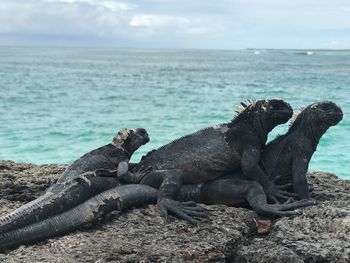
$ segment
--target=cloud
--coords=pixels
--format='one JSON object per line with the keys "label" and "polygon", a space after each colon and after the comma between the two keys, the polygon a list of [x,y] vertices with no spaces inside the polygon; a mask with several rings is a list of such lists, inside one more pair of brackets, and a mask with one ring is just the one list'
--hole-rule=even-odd
{"label": "cloud", "polygon": [[3,0],[0,9],[0,33],[24,34],[59,35],[65,36],[68,35],[84,35],[99,36],[105,32],[114,35],[118,32],[118,26],[123,31],[123,25],[127,25],[129,17],[128,12],[134,9],[135,5],[127,4],[119,2],[109,1],[77,0],[50,0],[32,1],[34,0],[20,1],[17,0],[13,1]]}
{"label": "cloud", "polygon": [[204,34],[209,33],[212,28],[205,26],[206,23],[200,19],[196,18],[183,17],[179,16],[172,16],[150,15],[134,15],[131,19],[129,25],[136,28],[145,29],[147,32],[155,34],[161,30],[160,33],[166,30],[172,32],[172,34],[182,35],[191,34]]}
{"label": "cloud", "polygon": [[171,31],[171,37],[176,37],[194,34],[205,34],[210,32],[210,27],[205,25],[206,23],[211,24],[214,28],[215,22],[206,21],[195,16],[190,17],[173,15],[161,15],[150,13],[142,13],[137,4],[117,1],[85,0],[29,0],[25,1],[17,0],[3,0],[2,5],[0,7],[0,34],[2,34],[0,40],[9,35],[17,37],[19,42],[25,42],[28,37],[34,41],[36,36],[42,36],[38,39],[39,43],[44,38],[48,42],[50,38],[56,43],[60,35],[62,40],[71,41],[79,41],[79,36],[81,39],[81,44],[89,43],[89,37],[94,44],[98,41],[114,44],[125,43],[129,41],[131,45],[140,41],[149,41],[152,37],[156,36],[161,39],[167,39]]}
{"label": "cloud", "polygon": [[166,16],[146,15],[136,15],[132,17],[130,22],[130,26],[137,27],[143,27],[147,28],[156,27],[161,27],[166,26],[170,24],[177,24],[181,25],[181,24],[185,25],[189,24],[189,19],[185,18],[177,17]]}
{"label": "cloud", "polygon": [[[79,45],[102,45],[144,47],[196,47],[219,48],[272,47],[324,48],[330,46],[350,47],[350,3],[346,0],[312,0],[308,1],[300,0],[289,1],[271,0],[262,1],[258,0],[222,0],[218,1],[206,0],[198,1],[176,0],[47,0],[1,0],[0,9],[0,44],[11,42],[15,44],[25,44],[29,42],[40,44],[45,38],[45,44],[64,42]],[[332,43],[333,39],[341,44]]]}
{"label": "cloud", "polygon": [[43,2],[54,3],[73,4],[86,4],[91,6],[102,7],[108,9],[112,11],[121,11],[132,10],[136,8],[138,6],[135,4],[130,4],[122,2],[109,1],[95,0],[43,0]]}

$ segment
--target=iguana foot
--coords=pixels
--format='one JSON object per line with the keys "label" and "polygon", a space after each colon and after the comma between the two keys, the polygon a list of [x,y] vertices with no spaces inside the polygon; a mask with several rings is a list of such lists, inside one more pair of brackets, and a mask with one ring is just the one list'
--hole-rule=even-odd
{"label": "iguana foot", "polygon": [[129,169],[129,164],[126,162],[120,162],[117,169],[117,173],[118,179],[126,184],[138,184],[142,179],[145,176],[152,171],[152,167],[147,167],[141,166],[139,170],[135,172],[130,172]]}
{"label": "iguana foot", "polygon": [[167,222],[168,212],[172,213],[180,218],[185,220],[192,224],[198,225],[197,224],[202,220],[208,218],[208,214],[206,209],[202,207],[197,205],[196,203],[192,201],[186,202],[181,202],[174,200],[166,198],[159,198],[157,203],[159,208],[162,215],[165,219],[165,222]]}
{"label": "iguana foot", "polygon": [[267,204],[262,207],[257,213],[263,215],[269,215],[288,216],[295,215],[301,213],[298,211],[290,211],[295,209],[318,204],[317,203],[317,201],[313,199],[303,199],[305,200],[301,200],[293,202],[292,203],[289,199],[285,204]]}
{"label": "iguana foot", "polygon": [[289,184],[278,187],[274,185],[270,185],[267,190],[266,193],[267,198],[274,203],[276,203],[278,204],[285,201],[290,199],[291,197],[294,198],[298,197],[298,195],[294,193],[293,193],[283,190],[285,186],[289,186],[287,185]]}

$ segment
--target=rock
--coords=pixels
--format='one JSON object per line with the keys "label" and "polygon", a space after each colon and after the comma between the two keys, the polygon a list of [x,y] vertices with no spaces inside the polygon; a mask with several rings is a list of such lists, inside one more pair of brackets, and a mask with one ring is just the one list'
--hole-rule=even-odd
{"label": "rock", "polygon": [[[269,234],[262,235],[258,234],[255,220],[257,216],[254,212],[244,208],[236,208],[219,205],[205,207],[211,210],[210,220],[194,227],[171,216],[168,224],[164,224],[155,206],[151,205],[140,209],[135,209],[122,213],[114,212],[106,216],[91,226],[87,226],[71,234],[55,238],[36,244],[23,246],[0,253],[0,262],[165,262],[209,262],[291,262],[350,262],[350,182],[338,179],[334,174],[315,172],[309,174],[309,181],[314,190],[313,194],[317,195],[322,200],[319,205],[302,209],[302,214],[288,218],[284,217],[273,221]],[[3,215],[40,195],[65,169],[66,165],[42,165],[20,164],[9,161],[0,161],[0,214]]]}

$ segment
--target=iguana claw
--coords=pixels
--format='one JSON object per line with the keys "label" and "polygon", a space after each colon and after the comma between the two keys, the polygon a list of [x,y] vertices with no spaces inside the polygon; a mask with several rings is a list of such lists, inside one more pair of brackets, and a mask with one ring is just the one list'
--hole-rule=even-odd
{"label": "iguana claw", "polygon": [[174,200],[166,198],[160,198],[158,201],[158,205],[162,216],[165,218],[165,222],[167,222],[168,212],[172,213],[180,218],[185,220],[190,223],[196,225],[203,219],[208,218],[208,214],[206,209],[199,206],[194,202],[181,202]]}
{"label": "iguana claw", "polygon": [[301,213],[298,211],[290,211],[295,209],[318,204],[317,203],[317,201],[313,199],[303,199],[305,200],[301,200],[293,202],[290,200],[283,204],[267,204],[260,210],[262,211],[257,211],[258,214],[265,215],[270,215],[287,216],[299,214]]}

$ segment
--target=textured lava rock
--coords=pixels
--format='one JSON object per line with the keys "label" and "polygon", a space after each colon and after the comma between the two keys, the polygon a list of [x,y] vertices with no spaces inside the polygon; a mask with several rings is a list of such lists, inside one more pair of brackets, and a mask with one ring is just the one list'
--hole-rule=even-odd
{"label": "textured lava rock", "polygon": [[[0,252],[0,262],[166,262],[204,262],[208,261],[221,262],[350,262],[350,182],[338,179],[334,174],[315,172],[308,175],[314,193],[322,200],[319,205],[302,209],[300,215],[288,218],[284,217],[273,221],[271,232],[267,235],[259,235],[253,218],[258,218],[254,212],[244,208],[235,208],[218,205],[205,207],[211,210],[210,220],[195,227],[171,217],[168,224],[164,224],[156,207],[152,205],[139,209],[135,209],[122,213],[114,212],[101,219],[93,225],[85,227],[73,233],[31,245],[21,246],[16,249]],[[0,214],[3,215],[40,195],[65,169],[66,165],[43,165],[21,164],[8,161],[0,161]]]}

